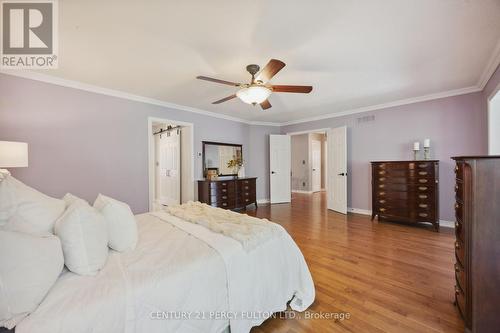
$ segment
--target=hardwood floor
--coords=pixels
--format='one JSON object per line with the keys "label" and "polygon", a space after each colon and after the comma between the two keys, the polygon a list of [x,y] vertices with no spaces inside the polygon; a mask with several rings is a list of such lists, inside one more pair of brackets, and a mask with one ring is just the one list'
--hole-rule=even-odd
{"label": "hardwood floor", "polygon": [[346,312],[351,318],[342,320],[324,319],[287,319],[273,318],[253,329],[252,333],[274,332],[463,332],[463,324],[453,303],[454,288],[454,235],[452,229],[442,228],[439,234],[429,228],[409,226],[385,222],[370,221],[370,217],[356,214],[343,215],[326,210],[326,200],[323,193],[309,194],[293,194],[292,204],[267,205],[246,213],[268,219],[285,227],[301,249],[309,266],[316,288],[316,299],[309,311],[316,313]]}

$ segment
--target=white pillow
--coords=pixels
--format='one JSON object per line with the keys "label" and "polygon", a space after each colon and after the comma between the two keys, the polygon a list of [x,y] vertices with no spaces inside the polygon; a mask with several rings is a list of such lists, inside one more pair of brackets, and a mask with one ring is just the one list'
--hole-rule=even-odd
{"label": "white pillow", "polygon": [[109,247],[120,252],[132,250],[136,247],[138,239],[137,223],[133,214],[129,206],[124,203],[103,195],[100,193],[94,203],[94,207],[103,215],[107,223],[109,242]]}
{"label": "white pillow", "polygon": [[106,223],[101,214],[82,200],[77,200],[67,208],[65,212],[57,221],[55,225],[55,234],[60,238],[64,257],[64,261],[69,270],[80,275],[95,275],[105,265],[108,254],[108,249],[107,245],[108,241]]}
{"label": "white pillow", "polygon": [[0,227],[6,230],[17,231],[35,234],[40,234],[53,233],[54,224],[58,217],[60,217],[65,208],[65,204],[63,200],[52,198],[24,184],[13,177],[9,175],[0,180]]}
{"label": "white pillow", "polygon": [[79,200],[84,201],[82,202],[89,203],[83,199],[80,198],[70,193],[66,193],[62,199],[63,200],[64,200],[66,208],[68,207],[75,202]]}
{"label": "white pillow", "polygon": [[27,315],[35,310],[58,278],[64,266],[63,255],[59,239],[52,234],[44,237],[11,231],[0,230],[0,327],[4,326],[10,329],[15,326]]}

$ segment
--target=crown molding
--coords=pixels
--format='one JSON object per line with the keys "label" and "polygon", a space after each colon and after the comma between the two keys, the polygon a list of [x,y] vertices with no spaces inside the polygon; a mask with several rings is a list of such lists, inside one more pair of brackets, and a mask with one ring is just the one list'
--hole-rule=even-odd
{"label": "crown molding", "polygon": [[481,90],[483,90],[493,75],[500,64],[500,41],[499,39],[493,53],[490,58],[481,76],[477,85]]}
{"label": "crown molding", "polygon": [[327,114],[281,123],[281,126],[285,126],[298,124],[308,122],[340,117],[355,114],[373,111],[416,103],[460,95],[478,92],[482,90],[476,86],[463,88],[443,92],[405,99],[392,102],[369,106],[349,110]]}
{"label": "crown molding", "polygon": [[37,72],[21,70],[0,70],[0,73],[3,74],[39,81],[65,87],[119,98],[163,107],[180,110],[216,118],[253,125],[264,126],[281,126],[280,123],[270,122],[252,121],[240,118],[217,113],[197,108],[172,103],[156,99],[133,94],[117,90],[106,88],[77,81],[65,79]]}

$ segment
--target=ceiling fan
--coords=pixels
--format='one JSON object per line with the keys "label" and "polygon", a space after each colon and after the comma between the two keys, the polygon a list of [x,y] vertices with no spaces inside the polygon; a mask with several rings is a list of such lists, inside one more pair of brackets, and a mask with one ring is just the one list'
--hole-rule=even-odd
{"label": "ceiling fan", "polygon": [[312,86],[282,85],[272,85],[267,82],[285,66],[285,63],[276,59],[271,59],[261,72],[259,66],[255,64],[251,64],[246,67],[246,70],[250,73],[252,77],[249,84],[245,84],[228,81],[202,76],[197,76],[197,79],[234,86],[240,88],[236,93],[214,102],[211,104],[219,104],[237,97],[245,103],[255,105],[259,103],[263,110],[271,108],[271,104],[267,98],[274,92],[301,93],[308,93],[312,91]]}

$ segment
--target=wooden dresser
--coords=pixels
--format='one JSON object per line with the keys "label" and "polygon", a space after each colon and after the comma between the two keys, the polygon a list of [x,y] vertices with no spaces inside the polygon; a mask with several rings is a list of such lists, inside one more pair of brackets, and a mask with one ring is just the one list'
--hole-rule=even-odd
{"label": "wooden dresser", "polygon": [[229,209],[241,209],[253,203],[257,208],[256,193],[256,177],[251,177],[247,178],[241,178],[225,180],[198,180],[198,200],[211,206]]}
{"label": "wooden dresser", "polygon": [[455,208],[456,216],[455,229],[456,233],[455,252],[456,261],[455,266],[455,303],[465,322],[466,332],[477,332],[484,333],[500,331],[500,316],[498,312],[500,308],[500,156],[481,156],[479,157],[454,157],[455,162],[456,182],[455,188],[456,196]]}
{"label": "wooden dresser", "polygon": [[439,230],[439,183],[438,179],[439,175],[439,161],[435,160],[424,160],[422,161],[383,161],[371,162],[372,166],[372,220],[377,216],[381,219],[392,221],[417,223],[418,222],[430,222],[438,232]]}

